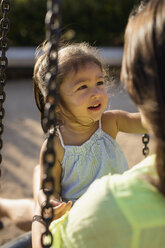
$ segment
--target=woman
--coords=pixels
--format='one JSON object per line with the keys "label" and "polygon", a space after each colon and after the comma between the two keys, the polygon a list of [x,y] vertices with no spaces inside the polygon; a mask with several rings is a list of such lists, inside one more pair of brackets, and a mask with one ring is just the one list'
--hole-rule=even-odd
{"label": "woman", "polygon": [[[97,247],[104,248],[108,247],[129,248],[163,248],[165,243],[165,143],[165,39],[165,0],[150,0],[148,4],[142,8],[140,8],[131,15],[126,30],[125,38],[124,55],[122,66],[121,80],[126,86],[130,95],[138,107],[143,119],[143,124],[152,132],[156,145],[155,155],[150,156],[132,169],[122,175],[107,175],[94,182],[87,191],[75,204],[70,212],[57,221],[52,222],[50,228],[54,238],[54,242],[52,247],[93,248]],[[33,247],[40,247],[40,245],[35,243],[35,237],[33,237]]]}

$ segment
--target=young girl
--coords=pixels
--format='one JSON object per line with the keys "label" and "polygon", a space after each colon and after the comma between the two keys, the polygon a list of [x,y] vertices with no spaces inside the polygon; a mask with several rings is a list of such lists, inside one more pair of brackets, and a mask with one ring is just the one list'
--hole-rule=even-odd
{"label": "young girl", "polygon": [[[64,214],[71,206],[87,189],[94,180],[103,176],[109,173],[122,173],[129,168],[125,157],[120,147],[115,141],[118,131],[130,133],[143,133],[147,131],[142,126],[139,113],[129,113],[117,110],[104,112],[107,106],[108,98],[106,87],[106,71],[103,66],[99,57],[97,50],[86,43],[79,43],[75,44],[69,45],[60,48],[58,55],[58,74],[56,79],[59,86],[59,99],[56,111],[56,115],[60,124],[56,127],[57,132],[54,138],[54,147],[56,154],[56,162],[53,169],[53,176],[55,180],[55,197],[52,201],[55,209],[55,219]],[[44,105],[47,95],[47,85],[45,85],[45,76],[48,66],[48,56],[46,50],[36,61],[34,72],[34,84],[36,103],[41,112],[41,118],[43,114]],[[43,172],[43,153],[46,148],[46,140],[41,148],[40,173],[40,178],[42,178]],[[40,206],[45,199],[43,196],[39,196]]]}

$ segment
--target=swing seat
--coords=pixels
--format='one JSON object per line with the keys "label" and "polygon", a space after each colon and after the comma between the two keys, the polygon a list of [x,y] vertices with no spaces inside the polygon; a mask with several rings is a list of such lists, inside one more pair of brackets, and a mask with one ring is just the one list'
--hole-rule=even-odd
{"label": "swing seat", "polygon": [[32,243],[31,232],[27,232],[29,233],[26,233],[22,235],[7,243],[1,246],[1,248],[32,248]]}

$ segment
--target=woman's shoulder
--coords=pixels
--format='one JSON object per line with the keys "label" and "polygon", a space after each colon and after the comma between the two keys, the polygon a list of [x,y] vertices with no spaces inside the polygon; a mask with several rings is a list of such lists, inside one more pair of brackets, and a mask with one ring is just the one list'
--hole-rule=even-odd
{"label": "woman's shoulder", "polygon": [[[101,242],[105,242],[105,246],[116,243],[116,247],[123,247],[123,238],[119,243],[120,239],[116,239],[116,233],[122,233],[123,237],[127,237],[127,241],[131,243],[133,238],[130,234],[135,232],[138,230],[143,232],[145,227],[149,235],[152,227],[156,230],[158,226],[164,229],[165,225],[165,207],[164,209],[165,200],[163,196],[149,181],[142,177],[142,176],[150,171],[154,165],[154,157],[152,156],[144,161],[140,165],[129,172],[122,175],[107,175],[97,180],[92,184],[84,195],[77,201],[70,214],[70,220],[67,228],[74,226],[72,220],[76,221],[74,232],[81,235],[81,240],[84,240],[84,245],[86,238],[86,229],[88,229],[90,236],[90,230],[95,230],[96,234],[101,232],[105,233],[104,238]],[[143,235],[141,240],[145,240],[145,235]],[[138,169],[142,173],[135,173]],[[128,247],[125,242],[124,247]],[[79,212],[82,214],[78,217]],[[110,232],[112,235],[108,236]],[[100,241],[97,239],[96,243]],[[86,202],[88,203],[86,208]],[[155,215],[152,215],[154,211]],[[163,235],[161,239],[164,239]],[[79,219],[79,222],[76,220]]]}
{"label": "woman's shoulder", "polygon": [[151,175],[152,173],[152,176],[156,176],[157,175],[156,170],[156,165],[155,167],[156,161],[156,154],[153,154],[149,156],[137,164],[135,165],[129,170],[124,173],[124,175],[131,174],[129,173],[134,174],[138,174],[140,173],[145,174],[149,174]]}
{"label": "woman's shoulder", "polygon": [[[151,176],[156,177],[157,173],[156,174],[155,163],[155,155],[151,155],[140,163],[131,169],[122,174],[117,174],[113,175],[110,173],[97,180],[95,180],[94,184],[93,182],[87,191],[82,198],[84,197],[84,199],[89,197],[90,199],[93,198],[92,202],[100,201],[100,202],[107,197],[107,199],[111,199],[110,195],[111,195],[116,198],[131,197],[132,194],[124,194],[130,190],[133,191],[134,188],[136,192],[139,188],[139,193],[140,191],[140,187],[143,183],[148,185],[150,182],[146,180],[145,180],[147,175],[153,177]],[[97,194],[93,193],[97,191]],[[91,196],[90,198],[89,195],[91,195]]]}

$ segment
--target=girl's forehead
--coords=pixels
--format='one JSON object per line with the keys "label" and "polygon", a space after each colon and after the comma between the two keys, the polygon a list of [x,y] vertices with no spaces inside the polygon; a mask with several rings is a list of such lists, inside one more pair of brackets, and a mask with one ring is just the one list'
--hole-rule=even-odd
{"label": "girl's forehead", "polygon": [[103,73],[101,68],[100,67],[100,66],[93,62],[89,62],[91,63],[87,63],[78,67],[77,70],[72,69],[66,76],[64,80],[64,82],[69,81],[73,83],[75,83],[73,82],[79,80],[79,78],[89,78],[89,79],[93,77],[98,77],[103,76]]}

